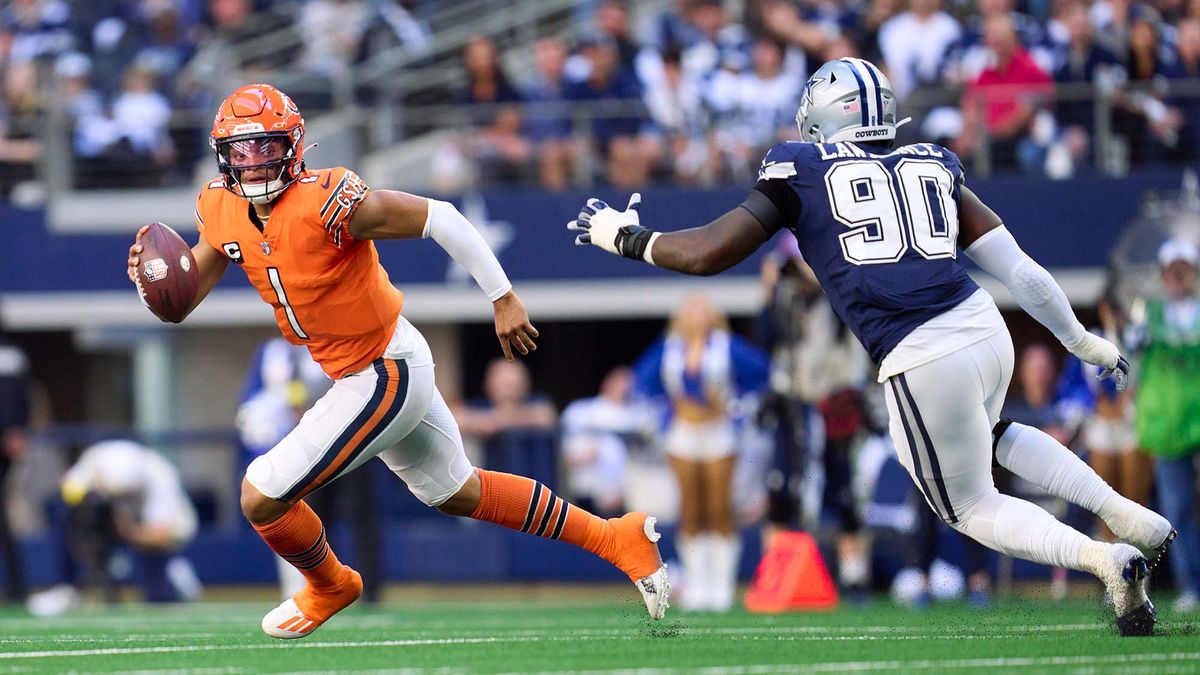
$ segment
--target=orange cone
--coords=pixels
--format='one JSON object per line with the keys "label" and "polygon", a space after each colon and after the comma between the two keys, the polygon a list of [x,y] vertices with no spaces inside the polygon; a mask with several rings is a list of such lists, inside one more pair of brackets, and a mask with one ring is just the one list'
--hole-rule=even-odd
{"label": "orange cone", "polygon": [[775,535],[772,540],[757,569],[749,591],[744,599],[747,611],[759,613],[777,613],[796,610],[805,611],[834,609],[839,602],[836,588],[814,540],[809,534],[801,532],[786,532]]}

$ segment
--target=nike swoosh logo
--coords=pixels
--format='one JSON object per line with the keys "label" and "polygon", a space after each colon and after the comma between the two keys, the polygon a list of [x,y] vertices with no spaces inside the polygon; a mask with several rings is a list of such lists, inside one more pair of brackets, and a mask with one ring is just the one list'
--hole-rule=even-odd
{"label": "nike swoosh logo", "polygon": [[327,173],[325,177],[324,181],[321,186],[322,189],[328,189],[330,182],[331,177],[331,173]]}

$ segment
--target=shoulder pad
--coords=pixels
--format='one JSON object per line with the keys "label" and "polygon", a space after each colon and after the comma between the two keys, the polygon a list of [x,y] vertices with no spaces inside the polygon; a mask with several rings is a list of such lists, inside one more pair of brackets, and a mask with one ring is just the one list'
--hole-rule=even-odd
{"label": "shoulder pad", "polygon": [[777,144],[770,149],[765,156],[760,167],[758,176],[759,180],[786,179],[797,174],[796,163],[800,149],[806,144],[798,142],[783,142]]}

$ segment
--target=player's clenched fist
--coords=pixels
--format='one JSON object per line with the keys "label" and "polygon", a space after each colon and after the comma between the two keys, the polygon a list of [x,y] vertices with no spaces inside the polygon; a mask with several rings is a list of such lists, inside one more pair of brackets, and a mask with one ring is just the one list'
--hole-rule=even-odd
{"label": "player's clenched fist", "polygon": [[524,355],[537,349],[534,339],[540,334],[530,323],[528,315],[522,302],[514,292],[510,291],[494,302],[494,309],[496,333],[506,360],[513,361],[512,349]]}
{"label": "player's clenched fist", "polygon": [[135,242],[130,246],[128,260],[127,275],[131,282],[138,284],[137,273],[137,268],[140,263],[140,258],[143,248],[140,242],[142,237],[150,227],[148,225],[140,228],[135,236]]}

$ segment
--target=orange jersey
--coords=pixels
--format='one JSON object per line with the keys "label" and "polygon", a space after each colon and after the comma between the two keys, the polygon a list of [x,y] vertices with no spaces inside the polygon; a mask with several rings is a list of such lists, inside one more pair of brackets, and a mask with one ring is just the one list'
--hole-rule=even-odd
{"label": "orange jersey", "polygon": [[263,300],[272,306],[282,335],[292,343],[306,345],[314,359],[332,379],[363,369],[383,354],[395,328],[402,307],[403,294],[392,285],[372,241],[354,239],[348,230],[349,220],[370,189],[354,172],[341,167],[304,172],[274,203],[268,220],[260,231],[250,216],[252,205],[224,188],[220,179],[210,182],[200,191],[195,217],[203,240],[243,269]]}

